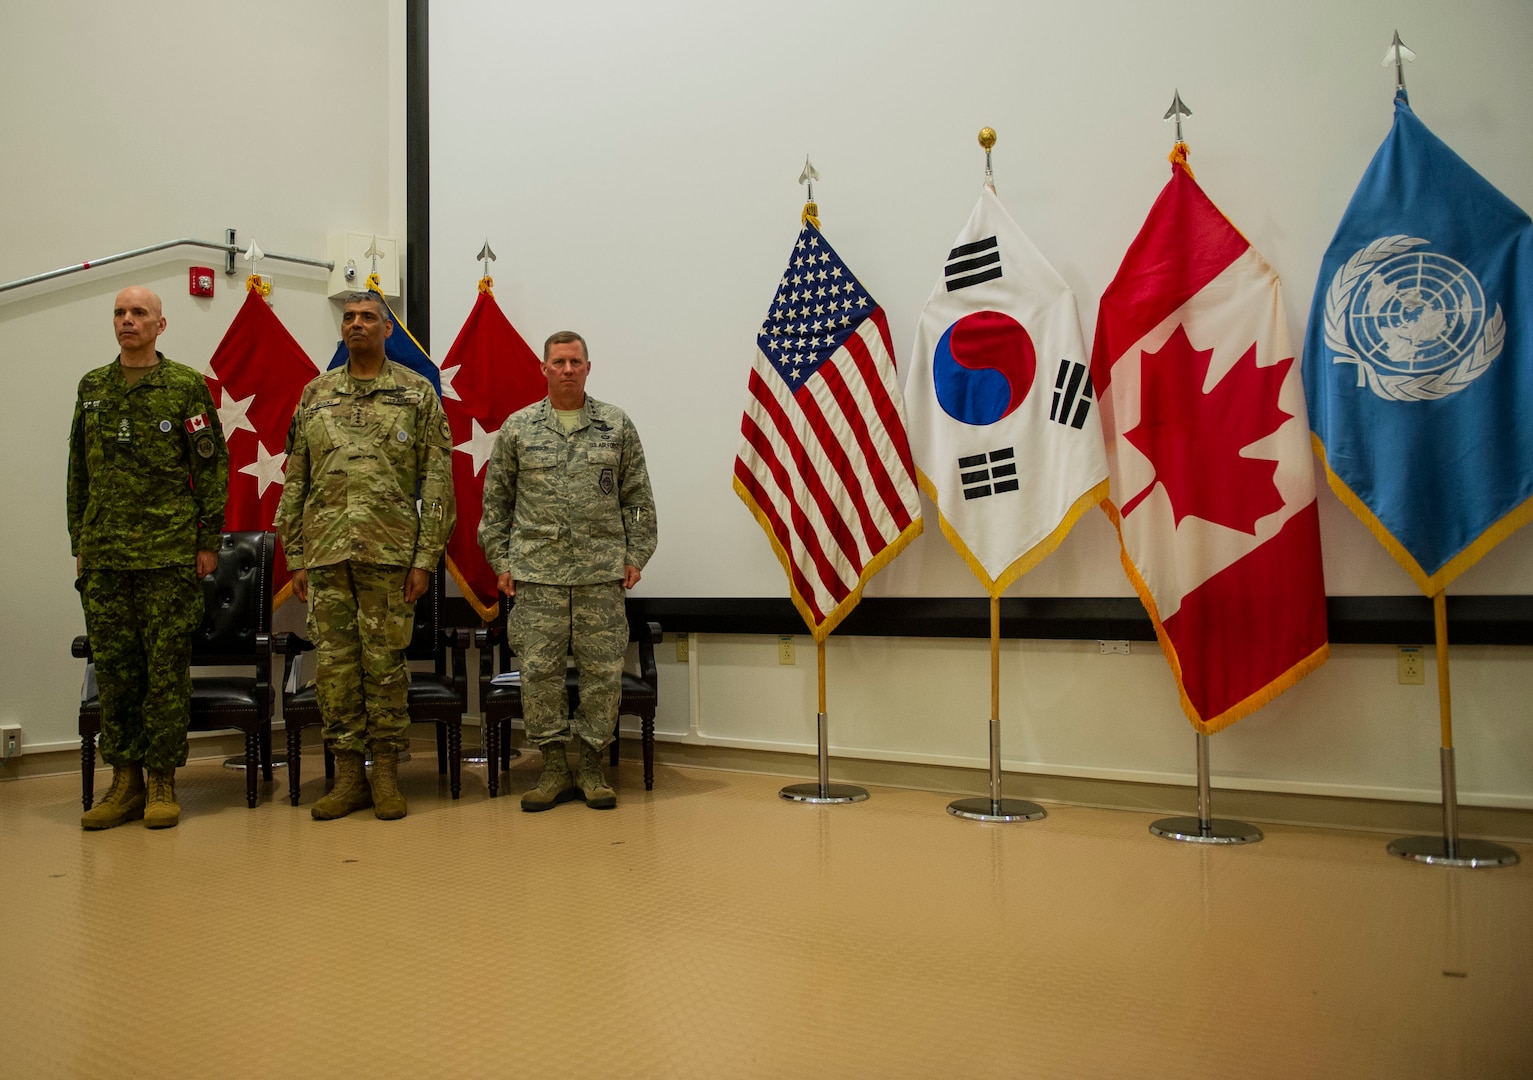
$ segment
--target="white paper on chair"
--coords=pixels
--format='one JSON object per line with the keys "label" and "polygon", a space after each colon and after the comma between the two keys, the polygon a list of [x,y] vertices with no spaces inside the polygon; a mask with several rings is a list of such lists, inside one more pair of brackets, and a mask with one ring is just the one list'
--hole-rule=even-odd
{"label": "white paper on chair", "polygon": [[520,681],[520,671],[510,671],[501,673],[493,677],[491,681],[493,685],[502,686],[515,685],[519,685]]}
{"label": "white paper on chair", "polygon": [[86,665],[81,691],[81,701],[83,702],[98,694],[98,686],[93,662]]}

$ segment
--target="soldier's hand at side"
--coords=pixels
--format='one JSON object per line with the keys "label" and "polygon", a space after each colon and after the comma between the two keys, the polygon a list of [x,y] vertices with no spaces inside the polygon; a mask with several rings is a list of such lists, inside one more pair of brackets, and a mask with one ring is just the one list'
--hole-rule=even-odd
{"label": "soldier's hand at side", "polygon": [[430,575],[428,571],[418,568],[411,568],[407,575],[404,588],[404,598],[407,603],[413,603],[426,593],[430,580]]}
{"label": "soldier's hand at side", "polygon": [[308,593],[307,571],[302,569],[292,571],[292,583],[293,595],[301,602],[307,603]]}
{"label": "soldier's hand at side", "polygon": [[196,554],[195,566],[196,576],[200,579],[212,575],[216,570],[218,562],[218,553],[213,551],[199,550]]}
{"label": "soldier's hand at side", "polygon": [[497,585],[500,592],[509,597],[515,596],[515,585],[511,574],[507,572],[497,575]]}
{"label": "soldier's hand at side", "polygon": [[624,565],[623,588],[630,589],[639,582],[641,575],[640,569],[632,565]]}

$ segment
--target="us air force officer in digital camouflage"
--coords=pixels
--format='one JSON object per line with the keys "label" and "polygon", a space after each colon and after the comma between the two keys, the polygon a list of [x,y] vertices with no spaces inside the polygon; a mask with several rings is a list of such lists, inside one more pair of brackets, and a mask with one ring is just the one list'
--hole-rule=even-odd
{"label": "us air force officer in digital camouflage", "polygon": [[[512,415],[500,429],[486,472],[478,540],[504,594],[516,598],[509,625],[511,643],[521,661],[521,682],[527,739],[543,753],[543,770],[537,786],[522,797],[523,811],[543,811],[572,799],[583,799],[589,808],[610,809],[617,797],[602,773],[601,751],[614,739],[628,633],[624,599],[657,547],[656,513],[643,451],[635,426],[621,409],[588,396],[584,389],[591,365],[583,337],[563,330],[547,338],[541,367],[548,383],[548,397]],[[579,708],[570,718],[565,683],[566,653],[573,656],[580,673]],[[579,768],[572,778],[565,744],[573,733],[579,744]]]}
{"label": "us air force officer in digital camouflage", "polygon": [[[337,760],[336,783],[311,809],[314,819],[334,819],[371,805],[380,819],[398,819],[408,811],[396,781],[399,751],[408,746],[408,666],[403,653],[412,636],[415,601],[424,594],[455,522],[455,505],[450,466],[451,437],[443,409],[429,381],[386,358],[383,344],[394,328],[386,306],[376,293],[353,293],[344,304],[341,330],[350,355],[347,365],[320,375],[305,388],[288,433],[285,484],[275,523],[299,599],[308,602],[308,625],[317,653],[317,693],[325,741]],[[372,754],[372,776],[364,774],[367,753]]]}

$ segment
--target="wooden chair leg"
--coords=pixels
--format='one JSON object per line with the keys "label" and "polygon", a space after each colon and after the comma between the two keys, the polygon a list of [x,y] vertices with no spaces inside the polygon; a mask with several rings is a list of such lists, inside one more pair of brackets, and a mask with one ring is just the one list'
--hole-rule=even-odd
{"label": "wooden chair leg", "polygon": [[451,798],[455,800],[460,798],[461,788],[461,760],[462,732],[461,723],[451,725],[441,725],[445,735]]}
{"label": "wooden chair leg", "polygon": [[261,744],[261,758],[263,779],[267,782],[271,782],[273,777],[271,729],[269,724],[262,729],[260,736]]}
{"label": "wooden chair leg", "polygon": [[498,797],[499,780],[499,723],[485,718],[482,723],[481,739],[485,749],[488,797],[494,798]]}
{"label": "wooden chair leg", "polygon": [[82,798],[83,810],[88,811],[92,808],[93,802],[95,762],[95,742],[93,736],[84,736],[81,740]]}
{"label": "wooden chair leg", "polygon": [[641,717],[641,732],[644,784],[646,791],[653,789],[654,737],[654,720],[653,716]]}
{"label": "wooden chair leg", "polygon": [[245,736],[245,767],[247,807],[254,809],[258,801],[257,777],[260,764],[261,736],[258,731],[246,731]]}
{"label": "wooden chair leg", "polygon": [[301,729],[296,725],[289,725],[286,730],[290,805],[299,806],[301,782]]}

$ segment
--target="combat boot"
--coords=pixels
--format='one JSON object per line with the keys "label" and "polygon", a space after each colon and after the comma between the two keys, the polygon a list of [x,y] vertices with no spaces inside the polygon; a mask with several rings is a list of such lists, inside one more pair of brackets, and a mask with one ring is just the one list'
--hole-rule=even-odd
{"label": "combat boot", "polygon": [[143,819],[146,799],[145,781],[141,763],[133,762],[122,765],[114,765],[112,783],[107,793],[89,810],[82,814],[81,827],[88,830],[107,829],[131,820]]}
{"label": "combat boot", "polygon": [[372,753],[372,767],[370,778],[372,797],[376,818],[383,820],[396,820],[406,816],[407,804],[397,785],[398,748],[390,746],[374,746]]}
{"label": "combat boot", "polygon": [[615,790],[607,784],[602,768],[600,750],[581,740],[580,749],[579,769],[575,781],[587,806],[594,809],[610,809],[616,806],[617,799]]}
{"label": "combat boot", "polygon": [[574,786],[566,755],[566,748],[562,742],[554,742],[542,746],[543,768],[537,786],[523,794],[521,801],[522,810],[526,812],[538,812],[548,810],[559,804],[579,797],[579,793]]}
{"label": "combat boot", "polygon": [[364,774],[363,753],[356,751],[336,750],[334,754],[336,769],[336,779],[329,793],[317,801],[311,809],[311,816],[317,820],[329,820],[336,819],[373,804],[373,796]]}
{"label": "combat boot", "polygon": [[147,776],[147,798],[143,816],[146,827],[152,829],[173,827],[178,824],[180,808],[175,798],[175,769],[161,770],[150,769]]}

